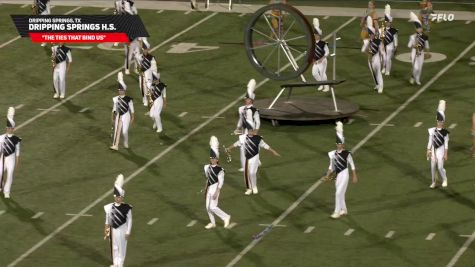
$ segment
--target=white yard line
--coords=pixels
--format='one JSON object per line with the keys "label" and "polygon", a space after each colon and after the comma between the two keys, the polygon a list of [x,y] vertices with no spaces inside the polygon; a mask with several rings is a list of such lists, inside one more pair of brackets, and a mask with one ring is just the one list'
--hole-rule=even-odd
{"label": "white yard line", "polygon": [[272,225],[274,227],[287,227],[287,225],[283,225],[275,224],[276,225],[270,224],[259,224],[259,226],[267,227]]}
{"label": "white yard line", "polygon": [[64,215],[69,216],[76,216],[78,215],[84,217],[91,217],[94,215],[90,214],[79,214],[67,213]]}
{"label": "white yard line", "polygon": [[307,234],[312,232],[315,228],[315,226],[310,226],[303,232]]}
{"label": "white yard line", "polygon": [[471,23],[473,21],[469,20],[464,23],[467,25]]}
{"label": "white yard line", "polygon": [[24,4],[20,7],[23,8],[24,8],[28,6],[32,6],[29,4]]}
{"label": "white yard line", "polygon": [[160,13],[164,12],[164,10],[159,10],[155,13],[161,14]]}
{"label": "white yard line", "polygon": [[83,113],[89,110],[91,108],[87,107],[82,108],[80,111],[79,109],[79,113]]}
{"label": "white yard line", "polygon": [[447,128],[451,129],[454,129],[457,125],[458,124],[454,123],[452,124]]}
{"label": "white yard line", "polygon": [[224,117],[222,116],[215,117],[213,116],[203,116],[200,118],[205,119],[213,118],[214,117],[216,119],[224,119]]}
{"label": "white yard line", "polygon": [[82,8],[83,7],[77,7],[65,13],[65,15],[68,15]]}
{"label": "white yard line", "polygon": [[392,230],[388,232],[385,236],[385,238],[387,238],[388,239],[393,237],[395,233],[396,232]]}
{"label": "white yard line", "polygon": [[189,113],[187,112],[183,112],[181,113],[180,113],[178,117],[183,117],[187,115]]}
{"label": "white yard line", "polygon": [[20,109],[25,106],[24,105],[24,104],[20,104],[14,107],[16,109]]}
{"label": "white yard line", "polygon": [[323,17],[324,20],[326,20],[331,17],[327,15],[328,16]]}
{"label": "white yard line", "polygon": [[189,222],[186,226],[186,227],[190,227],[194,226],[197,222],[197,220],[193,220]]}
{"label": "white yard line", "polygon": [[160,219],[158,218],[154,218],[152,219],[146,224],[151,225],[152,225]]}
{"label": "white yard line", "polygon": [[0,216],[6,213],[6,211],[4,210],[0,210]]}
{"label": "white yard line", "polygon": [[246,15],[246,13],[242,13],[238,16],[241,17],[242,17]]}
{"label": "white yard line", "polygon": [[344,234],[346,236],[350,236],[355,230],[351,228],[347,230]]}
{"label": "white yard line", "polygon": [[[61,102],[59,102],[48,109],[41,112],[37,114],[33,117],[22,123],[15,128],[18,130],[33,122],[47,114],[51,111],[62,105],[66,102],[72,99],[88,90],[93,87],[112,76],[117,74],[118,71],[122,70],[122,66],[107,74],[101,78],[91,83],[87,86],[81,89],[75,93],[69,96]],[[197,26],[201,24],[219,13],[214,12],[180,32],[169,38],[151,49],[150,52],[152,52],[161,47],[165,45],[179,37],[185,33],[193,29]]]}
{"label": "white yard line", "polygon": [[414,127],[419,127],[424,123],[420,122],[416,122],[414,125]]}
{"label": "white yard line", "polygon": [[[111,191],[109,190],[92,202],[76,215],[58,227],[52,232],[46,236],[33,246],[13,261],[6,267],[11,267],[15,266],[42,246],[70,225],[80,218],[80,214],[85,214],[108,197],[110,197]],[[160,153],[144,165],[128,176],[125,182],[128,182],[133,179],[139,174],[178,146],[211,122],[214,119],[209,119],[201,124]],[[218,14],[217,12],[214,12],[180,32],[169,38],[160,44],[151,49],[151,52],[168,43],[201,24]],[[123,67],[120,67],[100,79],[77,92],[73,95],[69,96],[66,100],[69,100],[111,76],[116,74]],[[243,96],[240,97],[216,113],[216,116],[221,115],[240,101],[241,101]],[[23,123],[23,124],[16,127],[23,127],[48,113],[48,111],[44,111]],[[63,104],[61,101],[60,103],[54,105],[49,109],[53,109]]]}
{"label": "white yard line", "polygon": [[[371,126],[376,126],[383,125],[381,123],[370,123]],[[392,127],[396,125],[392,124],[387,124],[389,123],[385,124],[384,126],[387,126]]]}
{"label": "white yard line", "polygon": [[0,45],[0,48],[2,48],[15,41],[21,38],[21,36],[18,36]]}
{"label": "white yard line", "polygon": [[48,111],[48,110],[52,112],[58,112],[61,110],[57,109],[53,109],[49,110],[51,109],[37,108],[38,111]]}
{"label": "white yard line", "polygon": [[464,253],[470,245],[475,239],[475,231],[474,231],[463,245],[457,252],[447,265],[446,267],[453,267]]}
{"label": "white yard line", "polygon": [[192,11],[193,10],[189,10],[185,12],[184,15],[187,15],[191,13]]}
{"label": "white yard line", "polygon": [[[379,125],[374,129],[352,149],[353,154],[354,153],[365,144],[389,122],[401,112],[441,76],[446,72],[459,60],[475,46],[475,40],[455,58],[452,62],[447,65],[433,77],[420,89],[411,97],[397,109],[391,114]],[[277,224],[287,217],[291,212],[324,182],[320,179],[312,185],[293,203],[272,223]],[[251,249],[257,245],[259,241],[264,238],[259,238],[252,241],[234,258],[225,266],[229,267],[233,266],[240,261],[241,258],[248,253]]]}
{"label": "white yard line", "polygon": [[110,9],[109,7],[105,7],[107,8],[102,8],[104,9],[100,10],[104,12]]}
{"label": "white yard line", "polygon": [[433,238],[437,235],[434,233],[429,233],[425,239],[425,240],[429,241],[433,240]]}
{"label": "white yard line", "polygon": [[37,219],[43,215],[44,215],[44,212],[40,212],[36,213],[33,217],[32,215],[31,219]]}

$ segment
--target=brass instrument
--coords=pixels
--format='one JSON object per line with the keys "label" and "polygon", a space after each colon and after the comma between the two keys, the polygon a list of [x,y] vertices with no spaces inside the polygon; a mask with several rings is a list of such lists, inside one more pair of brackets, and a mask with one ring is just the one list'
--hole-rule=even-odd
{"label": "brass instrument", "polygon": [[229,164],[232,160],[232,158],[230,153],[228,149],[223,145],[224,150],[226,154],[226,160]]}
{"label": "brass instrument", "polygon": [[54,71],[54,69],[56,65],[55,58],[56,60],[56,51],[58,48],[55,49],[54,48],[51,56],[51,59],[53,71]]}
{"label": "brass instrument", "polygon": [[36,0],[35,0],[31,7],[32,11],[32,14],[35,15],[39,15],[39,10],[38,6],[36,2]]}
{"label": "brass instrument", "polygon": [[333,171],[327,174],[323,177],[322,176],[323,181],[332,181],[336,179],[336,173],[337,172]]}
{"label": "brass instrument", "polygon": [[420,56],[422,53],[422,49],[423,51],[422,47],[419,42],[415,45],[416,51],[416,56]]}
{"label": "brass instrument", "polygon": [[145,94],[147,99],[149,108],[151,108],[154,102],[154,100],[152,98],[151,89],[149,88],[147,88],[147,90]]}
{"label": "brass instrument", "polygon": [[385,29],[384,22],[381,22],[381,28],[380,26],[381,31],[380,35],[380,39],[383,43],[384,46],[385,34]]}

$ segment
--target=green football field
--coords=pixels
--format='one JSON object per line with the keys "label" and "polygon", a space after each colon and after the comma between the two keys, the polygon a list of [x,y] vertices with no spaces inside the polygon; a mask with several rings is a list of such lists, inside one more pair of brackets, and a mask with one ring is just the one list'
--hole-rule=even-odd
{"label": "green football field", "polygon": [[[359,17],[338,17],[320,18],[325,37],[338,28],[337,78],[347,80],[336,88],[337,98],[360,104],[360,111],[345,124],[346,147],[353,151],[359,182],[349,185],[346,197],[349,215],[338,220],[328,218],[333,211],[335,187],[332,183],[319,181],[329,164],[327,153],[335,148],[334,122],[298,124],[286,123],[274,128],[269,121],[263,121],[260,133],[271,146],[281,154],[280,159],[263,150],[258,175],[259,195],[244,196],[244,184],[236,149],[231,163],[222,162],[226,175],[219,206],[232,215],[233,229],[224,229],[220,220],[216,229],[205,230],[208,219],[201,190],[204,184],[203,165],[208,163],[210,135],[217,136],[221,144],[230,145],[238,139],[230,133],[236,128],[237,112],[249,78],[255,78],[260,85],[256,91],[257,99],[275,97],[282,82],[267,81],[249,64],[243,45],[243,31],[251,15],[199,12],[138,10],[150,36],[150,41],[163,80],[168,86],[168,107],[161,113],[165,131],[160,135],[152,130],[152,122],[141,103],[137,75],[125,76],[129,95],[135,98],[136,120],[129,132],[130,149],[109,150],[112,98],[116,93],[116,73],[123,63],[123,51],[101,49],[95,43],[73,48],[73,62],[67,78],[67,99],[62,102],[52,99],[52,77],[49,45],[46,49],[23,38],[4,45],[18,35],[9,14],[29,14],[29,7],[2,4],[0,8],[0,116],[4,119],[8,106],[16,107],[17,135],[22,138],[21,159],[12,187],[11,199],[0,198],[0,266],[37,267],[84,267],[107,266],[111,264],[108,242],[103,239],[104,217],[103,205],[113,201],[112,188],[116,176],[122,172],[126,178],[126,201],[133,205],[133,228],[127,251],[126,266],[135,267],[161,266],[268,266],[327,266],[331,267],[390,266],[475,266],[475,161],[471,154],[471,119],[475,104],[475,22],[456,21],[434,24],[430,39],[431,51],[444,54],[447,59],[423,65],[422,86],[411,86],[408,82],[411,70],[410,63],[394,60],[391,77],[385,77],[384,94],[374,93],[366,55],[360,52]],[[447,170],[449,187],[430,190],[430,166],[425,156],[429,126],[433,128],[439,98],[447,101],[446,115],[450,136]],[[396,19],[394,23],[400,32],[398,53],[408,53],[407,42],[414,29],[407,19]],[[52,14],[111,14],[111,9],[56,6]],[[215,49],[190,53],[167,53],[170,49],[184,43],[211,46]],[[316,89],[300,90],[298,94],[315,95]],[[309,69],[305,74],[307,80],[313,80]],[[259,239],[252,238],[262,231],[266,233]],[[331,77],[331,62],[326,72]]]}

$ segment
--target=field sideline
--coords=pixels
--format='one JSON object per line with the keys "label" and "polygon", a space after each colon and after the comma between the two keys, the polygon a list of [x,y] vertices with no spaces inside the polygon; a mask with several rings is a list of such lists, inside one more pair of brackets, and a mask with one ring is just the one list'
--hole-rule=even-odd
{"label": "field sideline", "polygon": [[[222,163],[228,173],[219,206],[232,215],[233,229],[203,230],[207,221],[203,197],[199,192],[203,184],[202,167],[207,161],[209,135],[217,135],[222,144],[228,145],[236,140],[229,134],[235,127],[236,111],[248,80],[253,76],[258,82],[257,98],[274,97],[281,83],[261,78],[249,65],[242,46],[242,31],[250,15],[203,12],[140,10],[140,14],[151,35],[150,39],[163,78],[169,86],[169,105],[163,115],[165,134],[158,135],[152,131],[146,108],[140,106],[136,75],[126,77],[130,95],[136,99],[137,120],[130,133],[131,149],[109,152],[110,102],[115,93],[115,75],[122,63],[124,52],[100,49],[95,44],[89,49],[73,48],[73,65],[68,81],[68,97],[63,103],[52,100],[48,50],[21,38],[10,42],[17,34],[7,15],[30,11],[19,5],[2,4],[0,14],[0,61],[7,62],[0,71],[3,83],[0,114],[4,114],[8,106],[17,106],[18,135],[23,138],[21,163],[14,182],[11,200],[0,199],[0,225],[4,231],[0,245],[0,266],[109,266],[107,244],[102,240],[103,216],[102,205],[111,201],[110,192],[114,178],[121,171],[127,178],[127,201],[134,206],[134,227],[125,266],[323,266],[471,266],[475,257],[473,246],[475,237],[474,161],[470,156],[470,117],[475,99],[473,69],[475,38],[474,26],[461,21],[436,24],[431,37],[431,50],[448,56],[444,61],[424,64],[422,87],[409,86],[409,64],[395,60],[392,77],[385,79],[385,94],[376,96],[370,88],[372,82],[358,38],[359,18],[331,16],[321,21],[325,36],[338,28],[341,39],[338,50],[337,75],[347,81],[337,88],[337,97],[359,103],[362,110],[345,125],[346,145],[354,151],[360,182],[350,186],[347,194],[350,216],[335,222],[329,219],[334,200],[334,186],[317,181],[328,166],[326,152],[334,148],[334,131],[331,123],[303,125],[284,124],[273,128],[269,122],[263,122],[262,134],[268,143],[283,155],[278,159],[264,153],[258,177],[260,195],[245,198],[237,160],[230,164]],[[430,172],[424,156],[428,128],[433,125],[438,99],[448,100],[447,118],[451,134],[449,157],[446,167],[449,178],[449,189],[429,190]],[[53,9],[54,14],[107,14],[112,11],[96,7],[58,6]],[[218,48],[208,51],[183,54],[168,53],[173,46],[182,43],[194,43]],[[404,19],[397,19],[395,23],[400,32],[400,53],[409,52],[405,45],[414,27]],[[274,228],[260,239],[252,240],[252,236],[264,230],[269,224]]]}

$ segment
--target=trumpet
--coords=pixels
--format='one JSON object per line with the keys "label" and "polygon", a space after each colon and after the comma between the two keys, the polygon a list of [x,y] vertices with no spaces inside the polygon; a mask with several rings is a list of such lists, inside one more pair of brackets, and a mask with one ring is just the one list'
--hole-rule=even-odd
{"label": "trumpet", "polygon": [[223,145],[224,150],[226,155],[226,160],[229,164],[232,160],[232,157],[230,151]]}
{"label": "trumpet", "polygon": [[336,173],[337,172],[333,171],[327,174],[323,177],[321,178],[325,181],[332,181],[336,179]]}

